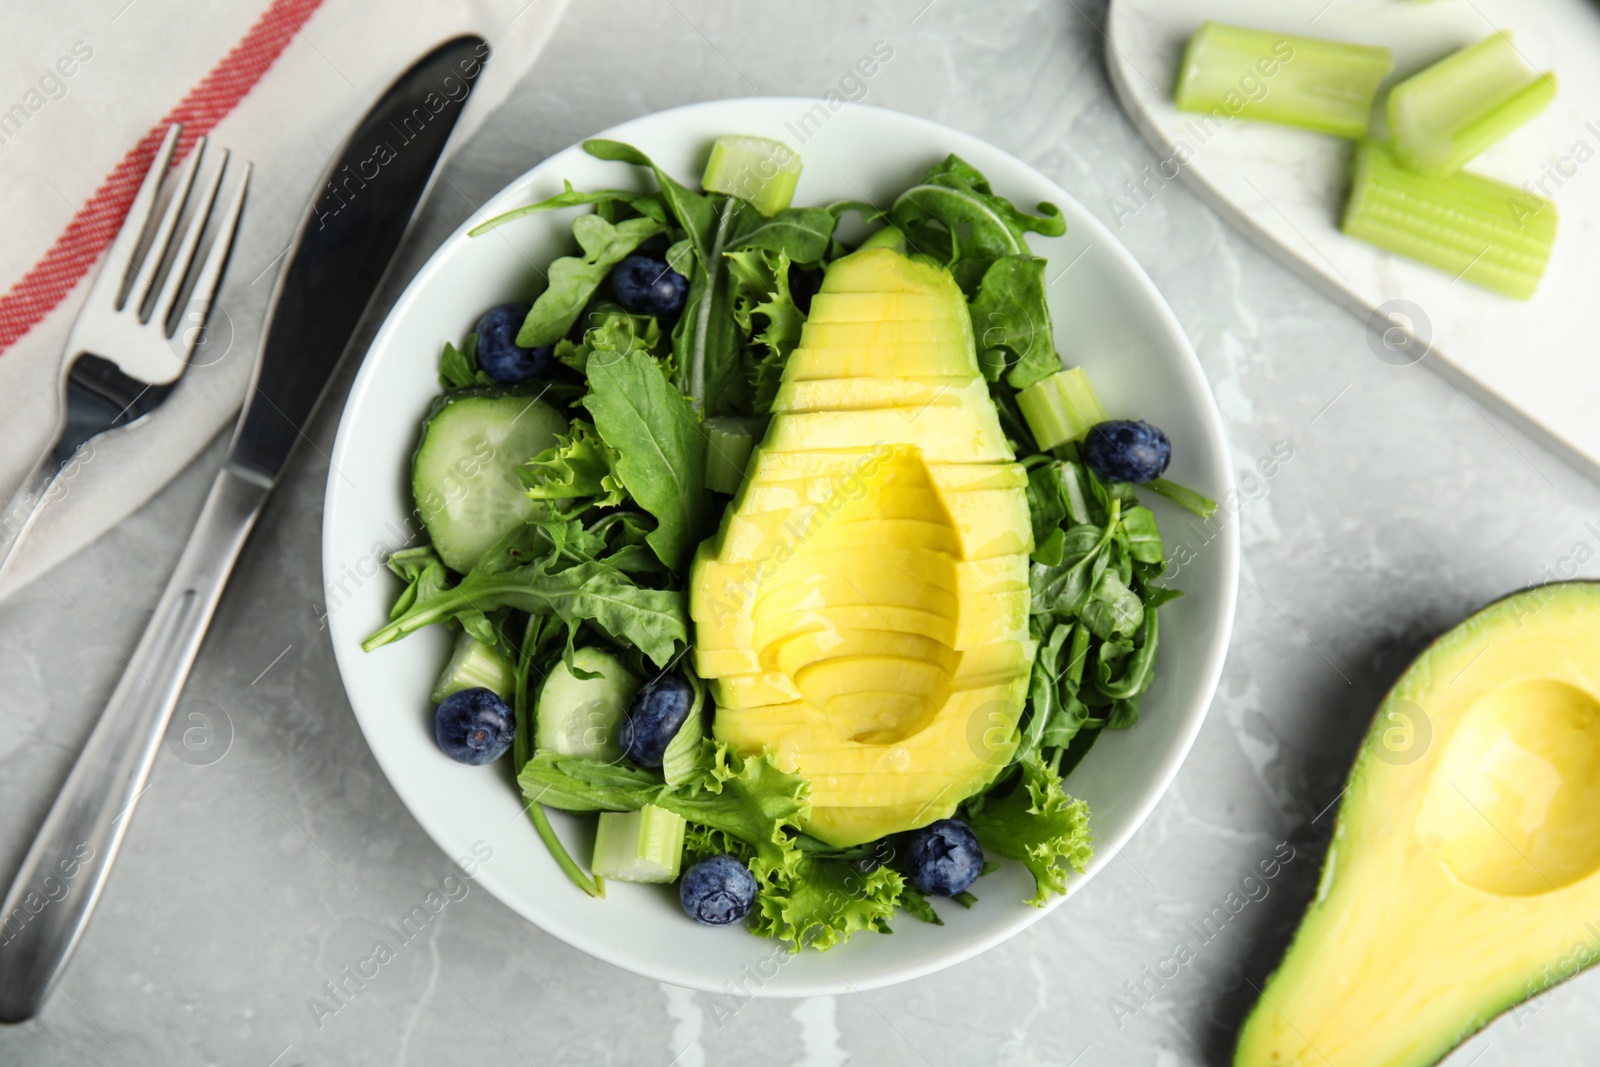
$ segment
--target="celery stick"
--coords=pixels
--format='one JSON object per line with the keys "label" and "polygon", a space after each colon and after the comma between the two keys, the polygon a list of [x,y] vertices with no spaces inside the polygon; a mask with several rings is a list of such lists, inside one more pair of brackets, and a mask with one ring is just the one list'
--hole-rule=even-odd
{"label": "celery stick", "polygon": [[1095,425],[1106,420],[1108,416],[1085,371],[1080,367],[1058,372],[1018,392],[1017,403],[1041,450],[1048,450],[1081,438]]}
{"label": "celery stick", "polygon": [[1405,166],[1433,177],[1445,177],[1541,112],[1556,95],[1556,76],[1533,70],[1516,49],[1509,31],[1502,30],[1440,61],[1393,87],[1387,101],[1392,153]]}
{"label": "celery stick", "polygon": [[430,698],[436,705],[455,692],[470,688],[481,687],[489,689],[504,699],[512,697],[515,685],[515,677],[512,666],[494,647],[482,644],[463,631],[458,637],[451,657],[436,682]]}
{"label": "celery stick", "polygon": [[1180,111],[1208,112],[1220,118],[1235,116],[1301,127],[1350,138],[1364,136],[1377,86],[1393,66],[1390,49],[1237,27],[1207,21],[1190,37],[1177,80],[1174,102]]}
{"label": "celery stick", "polygon": [[714,492],[730,494],[737,492],[743,481],[744,473],[762,420],[729,416],[719,416],[705,420],[704,427],[708,440],[705,485]]}
{"label": "celery stick", "polygon": [[738,197],[749,202],[766,216],[790,206],[802,167],[800,155],[780,141],[751,136],[723,136],[714,142],[702,181],[702,187],[708,191]]}
{"label": "celery stick", "polygon": [[661,807],[647,805],[635,812],[600,812],[592,866],[597,879],[609,878],[619,881],[642,883],[664,883],[676,880],[680,870],[686,824],[682,816]]}
{"label": "celery stick", "polygon": [[1512,297],[1525,300],[1533,294],[1547,265],[1557,230],[1556,204],[1506,184],[1462,171],[1447,178],[1431,178],[1403,168],[1384,144],[1367,140],[1358,148],[1353,165],[1352,188],[1340,228],[1347,234]]}

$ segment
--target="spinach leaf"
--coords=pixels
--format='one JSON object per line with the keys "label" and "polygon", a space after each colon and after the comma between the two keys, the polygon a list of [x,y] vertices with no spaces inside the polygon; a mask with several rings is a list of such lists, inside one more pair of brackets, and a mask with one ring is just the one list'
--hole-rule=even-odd
{"label": "spinach leaf", "polygon": [[612,268],[647,239],[664,231],[663,223],[644,216],[628,219],[614,225],[595,214],[579,216],[573,223],[573,233],[584,255],[557,258],[549,267],[547,288],[534,302],[517,336],[516,343],[525,349],[553,344],[568,333]]}
{"label": "spinach leaf", "polygon": [[1102,640],[1131,635],[1144,621],[1144,609],[1141,600],[1125,583],[1116,570],[1107,569],[1099,577],[1090,596],[1081,609],[1080,616],[1093,634]]}
{"label": "spinach leaf", "polygon": [[658,522],[647,540],[662,562],[679,574],[686,574],[691,553],[703,535],[709,510],[704,485],[706,439],[698,416],[682,392],[666,377],[659,362],[642,351],[595,353],[588,362],[590,392],[583,398],[601,438],[617,453],[614,472],[633,499]]}

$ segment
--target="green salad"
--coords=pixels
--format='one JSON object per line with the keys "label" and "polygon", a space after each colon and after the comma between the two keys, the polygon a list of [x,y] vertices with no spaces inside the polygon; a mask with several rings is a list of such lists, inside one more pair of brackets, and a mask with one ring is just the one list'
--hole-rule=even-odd
{"label": "green salad", "polygon": [[[603,898],[608,880],[674,885],[688,919],[825,950],[859,931],[889,932],[897,912],[938,925],[938,896],[971,908],[982,876],[1004,861],[1024,864],[1037,884],[1027,903],[1043,906],[1092,855],[1088,808],[1061,785],[1104,730],[1134,727],[1156,669],[1165,556],[1154,514],[1135,495],[1143,487],[1206,515],[1213,503],[1162,478],[1173,444],[1150,423],[1107,415],[1082,369],[1063,369],[1046,300],[1046,265],[1025,240],[1066,230],[1053,204],[1022,211],[953,154],[892,200],[792,206],[802,162],[786,145],[750,136],[718,139],[698,190],[682,184],[633,147],[606,139],[584,142],[589,155],[649,173],[650,192],[573,189],[484,222],[473,237],[537,213],[573,208],[571,253],[543,266],[542,289],[491,309],[440,358],[440,387],[412,461],[412,491],[428,540],[388,559],[404,587],[368,651],[435,624],[455,631],[453,652],[432,693],[434,736],[445,756],[474,765],[510,757],[534,827],[577,890]],[[586,862],[568,852],[546,810],[596,818],[596,848]]]}

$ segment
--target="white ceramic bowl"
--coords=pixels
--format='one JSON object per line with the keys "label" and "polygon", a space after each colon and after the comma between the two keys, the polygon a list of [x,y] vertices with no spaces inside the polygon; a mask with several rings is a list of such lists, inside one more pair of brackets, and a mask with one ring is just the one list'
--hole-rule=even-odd
{"label": "white ceramic bowl", "polygon": [[[475,768],[454,763],[438,750],[431,736],[429,691],[447,652],[448,634],[434,629],[366,654],[359,642],[384,623],[399,584],[381,568],[387,552],[405,545],[414,531],[407,475],[418,424],[438,390],[436,367],[442,343],[460,340],[489,305],[538,294],[542,268],[569,245],[572,210],[532,216],[472,240],[465,230],[493,214],[554,194],[567,178],[578,188],[648,188],[633,167],[594,160],[576,146],[556,154],[514,181],[449,238],[405,290],[365,358],[338,429],[326,499],[323,555],[332,641],[352,706],[376,759],[413,815],[451,858],[492,848],[476,879],[502,901],[555,937],[618,966],[661,981],[714,992],[731,980],[760,995],[802,996],[868,989],[916,977],[971,957],[1038,921],[1049,912],[1019,903],[1033,891],[1027,870],[1010,861],[976,887],[982,899],[971,911],[942,905],[943,928],[902,918],[892,935],[863,934],[828,952],[785,956],[775,944],[736,930],[706,930],[684,919],[671,887],[612,884],[604,900],[589,899],[568,882],[532,830],[507,767]],[[1090,213],[1046,177],[989,144],[924,119],[850,104],[833,114],[815,100],[777,98],[708,102],[639,118],[601,135],[633,143],[686,183],[698,179],[711,140],[725,133],[765,134],[800,148],[805,164],[795,203],[818,205],[849,198],[884,203],[951,151],[983,170],[999,193],[1030,209],[1040,200],[1059,204],[1069,227],[1064,237],[1031,241],[1036,252],[1049,258],[1050,300],[1058,346],[1070,362],[1086,366],[1112,414],[1147,419],[1168,431],[1176,450],[1169,476],[1221,500],[1234,487],[1223,429],[1202,370],[1170,309],[1132,257]],[[1087,872],[1072,881],[1079,890],[1134,834],[1173,778],[1204,718],[1223,663],[1236,603],[1238,528],[1225,509],[1206,535],[1175,508],[1153,498],[1170,550],[1187,545],[1176,580],[1187,596],[1164,608],[1157,684],[1145,698],[1137,728],[1104,735],[1066,785],[1091,805],[1097,852]],[[586,859],[590,841],[580,821],[552,813],[574,854]]]}

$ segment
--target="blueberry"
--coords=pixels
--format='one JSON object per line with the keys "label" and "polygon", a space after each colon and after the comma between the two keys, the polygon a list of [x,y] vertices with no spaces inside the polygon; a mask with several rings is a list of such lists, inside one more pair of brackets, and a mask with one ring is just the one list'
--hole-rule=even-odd
{"label": "blueberry", "polygon": [[745,865],[730,855],[721,854],[694,863],[681,877],[679,888],[680,901],[686,914],[701,925],[714,926],[730,925],[744,918],[751,908],[758,888],[756,880]]}
{"label": "blueberry", "polygon": [[974,832],[963,822],[953,819],[944,819],[909,833],[906,838],[906,870],[910,883],[923,893],[942,896],[954,896],[966,890],[981,873],[984,860],[981,846]]}
{"label": "blueberry", "polygon": [[661,767],[665,749],[688,717],[694,693],[689,684],[678,675],[664,674],[647,683],[638,691],[627,712],[620,735],[624,755],[638,765],[651,768]]}
{"label": "blueberry", "polygon": [[506,384],[516,384],[545,376],[551,368],[551,347],[525,348],[516,345],[516,338],[531,307],[525,303],[507,303],[492,308],[481,317],[476,326],[477,342],[477,360],[480,368],[494,381]]}
{"label": "blueberry", "polygon": [[611,284],[616,298],[628,311],[638,314],[663,316],[675,313],[681,309],[686,301],[689,282],[685,276],[670,268],[664,260],[640,254],[632,254],[624,258],[611,272]]}
{"label": "blueberry", "polygon": [[788,277],[790,293],[797,308],[804,314],[809,314],[812,299],[820,289],[825,273],[819,268],[806,268],[791,264]]}
{"label": "blueberry", "polygon": [[1161,476],[1171,462],[1171,442],[1160,429],[1142,420],[1114,420],[1100,423],[1090,429],[1082,445],[1082,457],[1093,470],[1107,480],[1146,484]]}
{"label": "blueberry", "polygon": [[435,717],[435,738],[442,751],[456,761],[472,765],[487,764],[500,757],[510,745],[516,731],[513,711],[502,698],[486,688],[470,688],[453,693],[437,706]]}

